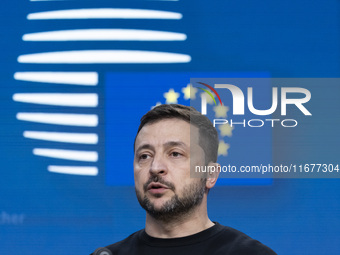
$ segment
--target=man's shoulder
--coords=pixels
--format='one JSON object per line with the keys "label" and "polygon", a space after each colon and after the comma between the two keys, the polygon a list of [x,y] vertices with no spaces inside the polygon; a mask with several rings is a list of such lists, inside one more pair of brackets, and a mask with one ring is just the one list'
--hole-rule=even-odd
{"label": "man's shoulder", "polygon": [[[119,253],[118,252],[118,251],[123,254],[128,254],[130,253],[130,249],[134,247],[137,247],[138,239],[139,234],[145,230],[140,230],[136,232],[135,232],[124,239],[122,240],[107,246],[105,248],[109,249],[113,254]],[[93,254],[94,253],[90,254],[93,255]]]}
{"label": "man's shoulder", "polygon": [[105,247],[107,248],[114,252],[114,251],[118,251],[118,250],[122,251],[131,247],[132,246],[137,244],[138,242],[138,237],[143,230],[138,230],[140,231],[135,232],[124,239],[120,241],[107,246]]}
{"label": "man's shoulder", "polygon": [[[223,227],[222,235],[220,236],[221,240],[228,240],[228,244],[225,248],[229,250],[230,254],[241,254],[248,255],[246,254],[257,255],[276,255],[276,253],[271,249],[257,240],[256,240],[242,232],[233,228],[225,226],[221,226]],[[223,247],[223,242],[222,245]]]}

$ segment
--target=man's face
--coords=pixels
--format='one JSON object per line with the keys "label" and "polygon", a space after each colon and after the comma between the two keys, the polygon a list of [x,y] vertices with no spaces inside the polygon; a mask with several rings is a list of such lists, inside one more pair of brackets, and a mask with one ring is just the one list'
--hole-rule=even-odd
{"label": "man's face", "polygon": [[[136,139],[135,147],[134,168],[135,187],[138,200],[143,208],[151,215],[157,218],[165,220],[188,212],[196,206],[201,203],[205,189],[205,180],[194,178],[190,178],[190,165],[204,165],[204,150],[199,146],[198,139],[198,128],[190,126],[190,124],[183,120],[172,118],[174,119],[164,119],[154,123],[145,125],[140,131]],[[190,132],[195,132],[191,134],[191,139],[195,140],[190,143]]]}

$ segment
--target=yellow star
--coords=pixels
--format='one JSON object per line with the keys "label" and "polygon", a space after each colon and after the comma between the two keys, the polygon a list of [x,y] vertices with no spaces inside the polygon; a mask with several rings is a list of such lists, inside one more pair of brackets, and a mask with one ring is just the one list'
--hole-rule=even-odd
{"label": "yellow star", "polygon": [[160,103],[162,102],[157,102],[156,105],[152,106],[151,109],[152,109],[162,104]]}
{"label": "yellow star", "polygon": [[227,124],[219,125],[219,128],[221,136],[224,136],[222,137],[226,136],[231,137],[232,135],[232,131],[234,128],[235,127],[231,127],[227,122]]}
{"label": "yellow star", "polygon": [[[205,94],[207,104],[214,104],[214,102],[211,96],[205,92],[204,92],[200,94],[202,98],[203,93],[204,94]],[[216,95],[212,94],[214,98],[216,97],[214,96]]]}
{"label": "yellow star", "polygon": [[175,92],[174,89],[170,89],[169,91],[163,94],[164,98],[166,99],[166,103],[169,104],[175,103],[179,102],[176,100],[179,98],[180,94],[180,93]]}
{"label": "yellow star", "polygon": [[222,105],[218,104],[220,105],[214,107],[215,117],[217,118],[221,117],[226,118],[227,116],[227,112],[229,111],[229,107]]}
{"label": "yellow star", "polygon": [[222,140],[219,142],[218,151],[218,156],[223,155],[223,156],[227,156],[228,154],[228,150],[230,147],[230,145],[226,143]]}
{"label": "yellow star", "polygon": [[189,83],[186,87],[182,88],[182,91],[184,95],[184,99],[188,100],[189,99],[195,99],[196,97],[196,95],[197,89],[190,84]]}

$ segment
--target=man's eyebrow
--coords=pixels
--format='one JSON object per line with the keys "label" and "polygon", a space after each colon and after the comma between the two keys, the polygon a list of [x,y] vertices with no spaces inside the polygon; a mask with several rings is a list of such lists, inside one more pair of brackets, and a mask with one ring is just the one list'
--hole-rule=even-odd
{"label": "man's eyebrow", "polygon": [[154,146],[153,146],[149,144],[144,144],[140,146],[136,149],[135,153],[137,153],[142,150],[145,149],[149,149],[154,151],[155,150]]}
{"label": "man's eyebrow", "polygon": [[166,148],[178,146],[181,147],[188,148],[188,147],[184,142],[178,141],[168,141],[170,142],[166,142],[163,146]]}

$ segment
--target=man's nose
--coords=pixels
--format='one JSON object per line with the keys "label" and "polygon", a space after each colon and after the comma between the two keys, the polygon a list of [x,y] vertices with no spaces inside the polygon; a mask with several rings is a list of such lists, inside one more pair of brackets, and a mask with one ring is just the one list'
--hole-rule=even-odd
{"label": "man's nose", "polygon": [[150,173],[153,175],[166,175],[168,171],[167,168],[165,160],[163,156],[161,155],[155,155],[153,159],[152,163],[150,167]]}

